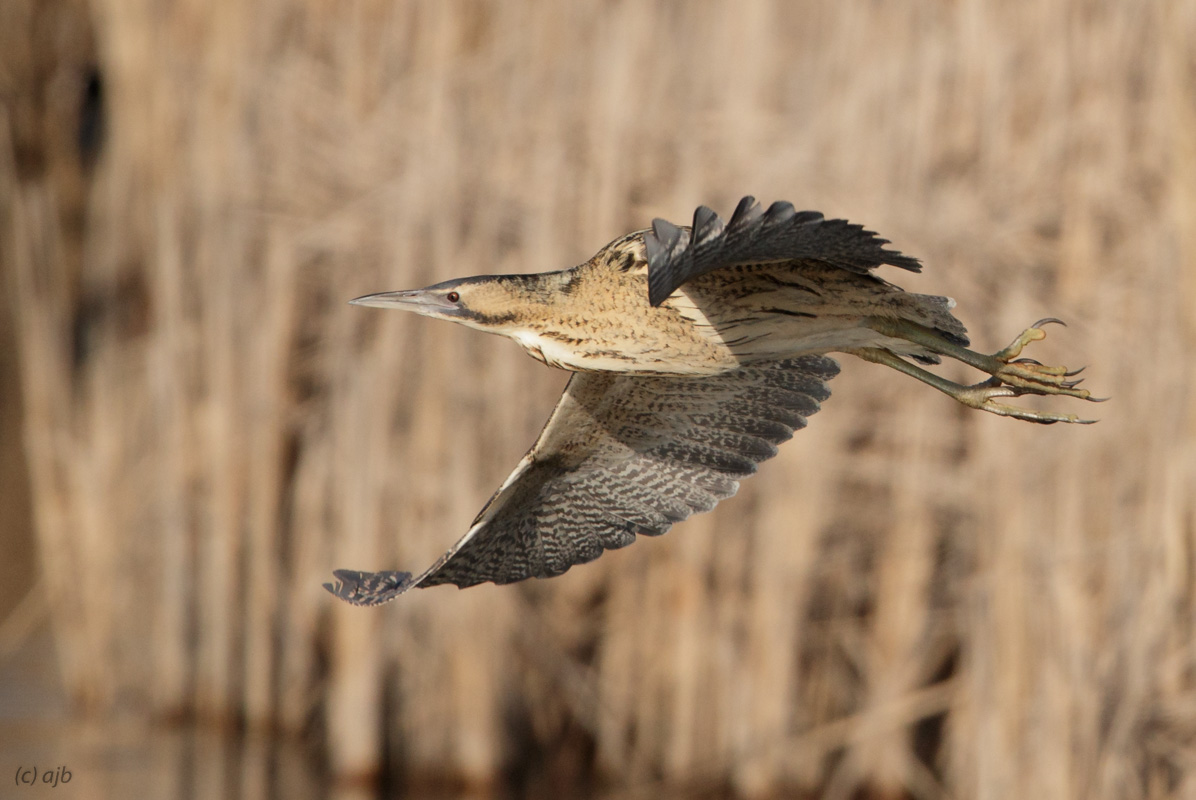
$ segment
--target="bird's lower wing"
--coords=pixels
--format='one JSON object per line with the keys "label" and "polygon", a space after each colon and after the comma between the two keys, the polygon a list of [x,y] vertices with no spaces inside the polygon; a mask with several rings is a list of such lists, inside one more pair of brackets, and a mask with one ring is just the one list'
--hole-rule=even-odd
{"label": "bird's lower wing", "polygon": [[701,206],[695,211],[692,228],[679,227],[663,219],[654,220],[652,229],[645,233],[645,247],[648,264],[650,305],[658,306],[678,288],[689,280],[725,266],[795,260],[816,260],[855,272],[866,273],[884,263],[917,272],[921,264],[915,259],[882,247],[889,242],[858,225],[840,219],[828,220],[816,211],[796,211],[790,202],[775,202],[765,211],[752,196],[742,198],[730,221],[725,223],[711,208]]}
{"label": "bird's lower wing", "polygon": [[402,572],[365,573],[338,569],[336,584],[324,585],[335,595],[354,604],[373,605],[390,600],[413,587],[449,583],[464,587],[483,582],[508,583],[532,577],[549,577],[633,542],[637,534],[658,535],[694,513],[707,511],[737,491],[739,481],[755,472],[758,463],[775,455],[777,445],[790,437],[830,394],[825,382],[838,373],[838,364],[826,356],[806,356],[782,361],[756,364],[713,377],[691,378],[619,376],[606,373],[575,373],[535,445],[482,510],[468,532],[426,571],[417,576]]}

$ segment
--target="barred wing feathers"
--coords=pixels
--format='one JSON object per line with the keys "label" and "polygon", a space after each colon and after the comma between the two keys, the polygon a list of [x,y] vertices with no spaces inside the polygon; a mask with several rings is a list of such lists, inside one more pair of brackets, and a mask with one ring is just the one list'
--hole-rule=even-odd
{"label": "barred wing feathers", "polygon": [[781,201],[774,203],[765,211],[751,195],[740,201],[730,221],[725,223],[711,208],[701,206],[695,212],[692,227],[678,227],[663,219],[656,219],[645,237],[649,282],[649,299],[652,306],[658,306],[679,287],[691,279],[726,266],[796,260],[816,260],[858,273],[866,273],[885,263],[915,272],[922,268],[916,259],[882,247],[889,242],[861,226],[839,219],[827,220],[817,211],[795,211],[793,204]]}
{"label": "barred wing feathers", "polygon": [[449,583],[464,587],[484,582],[509,583],[532,577],[551,577],[634,541],[637,535],[658,535],[692,514],[708,511],[738,490],[738,482],[754,473],[759,462],[775,456],[776,446],[790,437],[830,394],[825,382],[838,373],[838,363],[826,356],[806,356],[781,361],[756,364],[713,377],[691,378],[624,376],[607,373],[576,373],[534,446],[482,510],[467,533],[424,573],[335,571],[336,583],[324,586],[335,595],[356,605],[375,605],[393,599],[409,589]]}

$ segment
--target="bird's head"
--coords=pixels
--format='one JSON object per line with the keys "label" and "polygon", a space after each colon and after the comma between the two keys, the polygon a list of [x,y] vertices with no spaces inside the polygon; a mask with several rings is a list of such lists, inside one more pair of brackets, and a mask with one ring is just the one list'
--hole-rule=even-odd
{"label": "bird's head", "polygon": [[499,275],[462,278],[442,282],[422,289],[388,292],[368,295],[351,300],[351,304],[371,307],[408,310],[421,315],[457,322],[477,329],[501,333],[528,313],[540,292],[541,275]]}

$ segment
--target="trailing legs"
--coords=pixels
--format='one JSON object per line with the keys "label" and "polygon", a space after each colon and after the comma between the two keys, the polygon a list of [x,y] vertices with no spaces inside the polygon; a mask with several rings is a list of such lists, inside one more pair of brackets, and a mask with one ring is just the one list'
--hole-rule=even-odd
{"label": "trailing legs", "polygon": [[1000,415],[1046,424],[1061,422],[1089,424],[1095,420],[1080,419],[1077,415],[1033,411],[1002,403],[997,399],[1028,395],[1063,395],[1098,403],[1101,399],[1091,397],[1089,390],[1076,388],[1080,380],[1069,380],[1081,370],[1068,371],[1066,367],[1050,366],[1020,356],[1026,346],[1046,336],[1041,326],[1052,322],[1064,324],[1055,318],[1041,320],[1021,333],[1009,346],[991,355],[981,354],[949,341],[933,330],[907,320],[870,317],[863,324],[889,337],[904,339],[940,355],[955,359],[991,375],[988,380],[970,386],[955,383],[907,361],[889,350],[880,348],[861,348],[847,351],[863,359],[892,367],[925,383],[968,406]]}

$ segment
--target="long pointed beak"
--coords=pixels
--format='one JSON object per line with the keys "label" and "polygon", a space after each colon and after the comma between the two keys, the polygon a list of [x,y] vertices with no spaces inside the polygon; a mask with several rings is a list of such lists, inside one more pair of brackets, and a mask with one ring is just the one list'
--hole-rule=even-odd
{"label": "long pointed beak", "polygon": [[350,304],[369,307],[407,310],[423,314],[442,314],[455,311],[457,307],[450,303],[440,294],[421,289],[372,294],[349,300]]}

